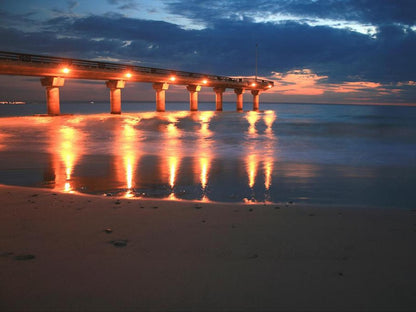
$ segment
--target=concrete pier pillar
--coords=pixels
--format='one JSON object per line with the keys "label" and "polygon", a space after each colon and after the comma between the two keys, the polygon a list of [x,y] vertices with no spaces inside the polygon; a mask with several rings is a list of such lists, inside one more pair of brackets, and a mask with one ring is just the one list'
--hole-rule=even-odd
{"label": "concrete pier pillar", "polygon": [[242,88],[237,88],[233,90],[235,92],[237,96],[236,107],[237,111],[243,111],[243,95],[244,89]]}
{"label": "concrete pier pillar", "polygon": [[156,111],[159,112],[165,112],[165,90],[168,90],[169,86],[169,84],[165,83],[154,83],[153,86],[153,88],[156,92]]}
{"label": "concrete pier pillar", "polygon": [[197,111],[198,109],[198,93],[201,89],[201,86],[197,85],[188,85],[187,88],[190,94],[190,111]]}
{"label": "concrete pier pillar", "polygon": [[225,88],[219,87],[214,87],[213,89],[215,93],[216,97],[216,111],[223,111],[223,92],[225,92]]}
{"label": "concrete pier pillar", "polygon": [[253,111],[258,111],[259,109],[259,95],[260,91],[258,90],[251,90],[251,92],[253,96]]}
{"label": "concrete pier pillar", "polygon": [[56,77],[43,77],[45,78],[41,78],[41,84],[45,87],[46,91],[47,111],[48,115],[59,115],[60,113],[60,106],[59,87],[62,87],[64,84],[64,78]]}
{"label": "concrete pier pillar", "polygon": [[110,98],[111,114],[121,114],[121,91],[125,86],[125,81],[121,80],[110,80],[106,82],[106,86],[110,89]]}

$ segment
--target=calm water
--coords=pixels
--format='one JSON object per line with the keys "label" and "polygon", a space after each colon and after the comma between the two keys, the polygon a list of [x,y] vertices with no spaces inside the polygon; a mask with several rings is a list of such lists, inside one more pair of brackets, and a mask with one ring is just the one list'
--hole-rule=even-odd
{"label": "calm water", "polygon": [[69,103],[61,107],[62,112],[76,114],[72,116],[38,117],[29,115],[45,112],[45,104],[0,105],[0,183],[51,188],[58,191],[121,195],[128,197],[151,197],[233,202],[282,202],[388,206],[411,208],[415,204],[416,168],[416,107],[270,104],[261,104],[261,112],[234,113],[235,104],[225,104],[223,113],[212,112],[214,104],[200,103],[200,112],[189,113],[187,103],[168,103],[166,113],[154,113],[154,103],[124,103],[122,116],[109,115],[109,103]]}

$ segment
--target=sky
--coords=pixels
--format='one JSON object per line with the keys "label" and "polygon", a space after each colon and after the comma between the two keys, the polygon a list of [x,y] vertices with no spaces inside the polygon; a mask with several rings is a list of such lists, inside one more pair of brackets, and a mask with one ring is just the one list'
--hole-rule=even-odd
{"label": "sky", "polygon": [[[255,76],[257,44],[258,76],[275,81],[275,87],[261,95],[261,102],[294,103],[376,104],[416,105],[416,1],[410,0],[212,0],[32,0],[0,0],[0,51],[7,51],[126,63],[218,75],[248,77]],[[44,92],[37,77],[0,76],[0,100],[44,100]],[[61,93],[61,100],[108,100],[108,94],[104,82],[72,80],[67,79]],[[148,83],[129,83],[123,91],[123,100],[154,100],[154,92]],[[184,86],[174,86],[167,91],[167,100],[188,100],[188,95]],[[209,87],[200,92],[200,101],[214,101],[214,93]],[[235,100],[235,94],[230,90],[225,93],[225,100]],[[245,102],[252,96],[246,91]]]}

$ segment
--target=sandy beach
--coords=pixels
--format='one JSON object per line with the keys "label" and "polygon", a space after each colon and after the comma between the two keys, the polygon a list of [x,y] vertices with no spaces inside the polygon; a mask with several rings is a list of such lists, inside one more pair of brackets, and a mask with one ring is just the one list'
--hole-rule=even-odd
{"label": "sandy beach", "polygon": [[207,203],[134,199],[59,193],[43,189],[1,186],[0,233],[0,311],[167,311],[172,310],[213,311],[320,310],[357,311],[376,310],[395,311],[416,309],[416,209],[299,206],[295,203],[258,205]]}

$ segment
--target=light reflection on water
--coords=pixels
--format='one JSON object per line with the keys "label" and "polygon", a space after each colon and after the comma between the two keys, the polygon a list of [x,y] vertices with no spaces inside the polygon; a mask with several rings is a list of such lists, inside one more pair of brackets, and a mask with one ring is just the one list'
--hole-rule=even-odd
{"label": "light reflection on water", "polygon": [[[387,198],[379,195],[398,183],[389,179],[397,174],[398,163],[387,166],[368,166],[367,157],[371,151],[360,145],[363,155],[357,158],[357,150],[348,150],[348,143],[358,144],[346,133],[342,134],[347,138],[341,142],[339,136],[329,137],[325,134],[326,143],[320,134],[308,139],[303,135],[305,122],[295,123],[281,122],[275,110],[257,112],[235,113],[195,112],[135,113],[118,116],[103,114],[52,117],[13,117],[1,119],[0,142],[0,183],[48,187],[63,192],[83,192],[97,194],[110,194],[128,197],[150,197],[207,201],[269,202],[293,201],[347,204],[383,204]],[[408,183],[414,181],[414,166],[405,166],[398,171],[409,173],[399,181],[404,185],[397,196],[408,196]],[[314,134],[321,125],[308,124]],[[390,205],[397,198],[390,194],[386,205]],[[343,147],[338,152],[334,147]],[[385,184],[378,182],[384,178]]]}

